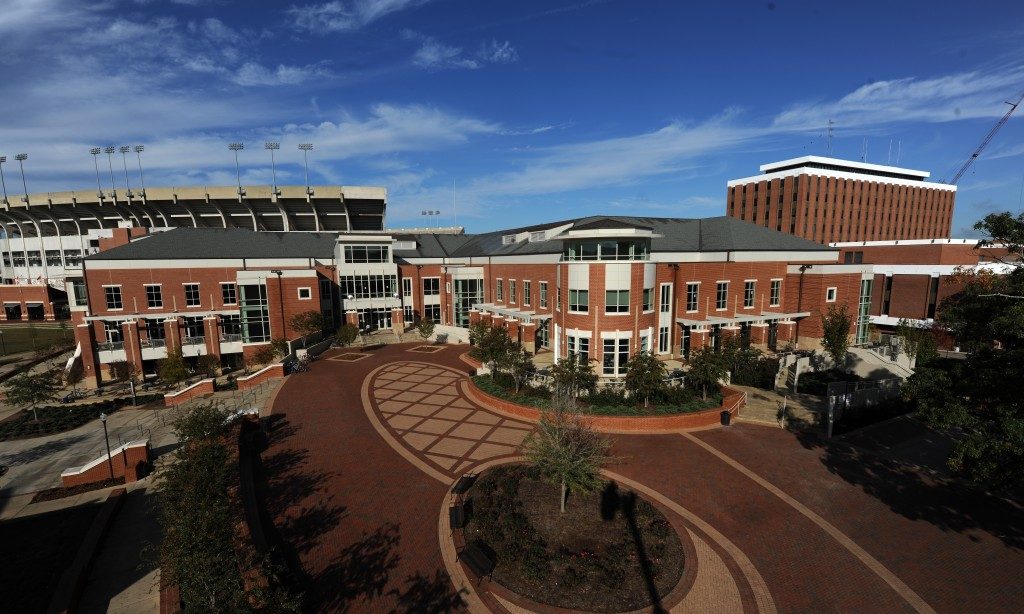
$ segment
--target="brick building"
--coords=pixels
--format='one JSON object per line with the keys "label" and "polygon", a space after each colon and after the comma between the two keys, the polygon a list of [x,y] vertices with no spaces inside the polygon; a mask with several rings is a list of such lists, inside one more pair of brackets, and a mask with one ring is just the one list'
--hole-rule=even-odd
{"label": "brick building", "polygon": [[880,241],[949,238],[957,186],[926,181],[930,174],[924,171],[814,156],[806,156],[760,166],[761,175],[732,180],[727,183],[727,215],[761,226],[822,243],[857,241]]}

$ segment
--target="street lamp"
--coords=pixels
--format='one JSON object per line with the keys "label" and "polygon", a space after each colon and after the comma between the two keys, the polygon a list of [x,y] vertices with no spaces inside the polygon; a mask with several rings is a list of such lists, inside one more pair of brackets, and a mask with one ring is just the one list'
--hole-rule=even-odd
{"label": "street lamp", "polygon": [[117,149],[113,146],[108,146],[104,148],[104,150],[108,157],[108,166],[110,174],[110,178],[112,191],[112,197],[116,203],[117,196],[112,167],[112,155]]}
{"label": "street lamp", "polygon": [[229,150],[234,151],[236,166],[236,177],[238,188],[238,193],[240,197],[245,195],[245,193],[241,186],[240,179],[240,171],[238,157],[238,151],[244,149],[244,144],[235,142],[228,145]]}
{"label": "street lamp", "polygon": [[122,153],[124,173],[125,177],[126,185],[126,194],[128,198],[133,198],[133,193],[130,187],[127,168],[126,155],[131,149],[128,145],[118,147],[121,154]]}
{"label": "street lamp", "polygon": [[307,195],[313,195],[313,190],[310,188],[308,174],[308,152],[313,149],[313,144],[309,143],[298,144],[298,148],[303,151],[304,158],[305,180],[306,189]]}
{"label": "street lamp", "polygon": [[2,166],[7,160],[6,156],[0,156],[0,184],[2,184],[3,192],[3,199],[2,204],[6,205],[8,204],[8,200],[5,181],[3,175]]}
{"label": "street lamp", "polygon": [[2,351],[4,356],[6,356],[6,346],[2,330],[0,330],[0,346],[2,346]]}
{"label": "street lamp", "polygon": [[270,270],[270,272],[278,276],[279,300],[279,306],[281,314],[281,322],[282,326],[281,335],[281,339],[286,339],[285,334],[285,321],[283,295],[283,283],[282,281],[283,271],[279,269]]}
{"label": "street lamp", "polygon": [[274,151],[280,149],[280,142],[265,142],[264,148],[270,152],[272,161],[273,193],[275,196],[279,194],[276,184],[276,168]]}
{"label": "street lamp", "polygon": [[432,210],[425,210],[420,212],[422,216],[428,216],[428,220],[427,224],[429,228],[429,217],[435,217],[437,220],[437,227],[439,227],[439,217],[435,216],[440,216],[440,211]]}
{"label": "street lamp", "polygon": [[144,199],[145,195],[145,190],[143,173],[141,161],[141,152],[145,150],[143,145],[134,145],[134,150],[137,154],[141,188],[141,195]]}
{"label": "street lamp", "polygon": [[28,206],[29,200],[23,165],[23,163],[28,157],[27,153],[20,153],[16,154],[15,158],[19,163],[19,165],[23,182],[24,193],[25,195],[22,199]]}
{"label": "street lamp", "polygon": [[105,413],[101,413],[99,417],[103,426],[106,445],[108,456],[108,467],[110,475],[110,479],[113,480],[114,476],[112,466],[111,454],[109,438],[107,426],[107,416]]}
{"label": "street lamp", "polygon": [[102,150],[98,147],[90,148],[90,154],[92,154],[94,158],[94,165],[96,177],[97,185],[97,195],[99,199],[103,199],[103,194],[100,181],[98,167],[98,154],[100,154]]}

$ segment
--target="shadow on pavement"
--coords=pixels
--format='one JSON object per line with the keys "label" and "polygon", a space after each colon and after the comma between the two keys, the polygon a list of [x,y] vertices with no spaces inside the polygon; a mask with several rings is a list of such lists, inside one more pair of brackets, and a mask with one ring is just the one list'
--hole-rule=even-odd
{"label": "shadow on pavement", "polygon": [[455,591],[449,576],[438,570],[432,578],[418,573],[407,578],[403,590],[392,589],[389,593],[396,599],[396,607],[394,611],[402,613],[428,613],[432,614],[456,611],[464,608],[466,604],[462,598],[463,590]]}
{"label": "shadow on pavement", "polygon": [[46,442],[37,445],[17,452],[5,454],[0,457],[0,465],[9,465],[14,466],[31,463],[37,461],[50,455],[67,449],[77,444],[86,439],[86,435],[82,434],[77,434]]}

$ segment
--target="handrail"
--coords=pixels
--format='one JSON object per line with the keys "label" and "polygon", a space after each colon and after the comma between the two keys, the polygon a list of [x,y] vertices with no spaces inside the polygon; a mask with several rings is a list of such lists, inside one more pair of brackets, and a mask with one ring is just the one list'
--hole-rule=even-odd
{"label": "handrail", "polygon": [[102,343],[97,343],[97,351],[118,351],[124,349],[124,342],[106,342]]}

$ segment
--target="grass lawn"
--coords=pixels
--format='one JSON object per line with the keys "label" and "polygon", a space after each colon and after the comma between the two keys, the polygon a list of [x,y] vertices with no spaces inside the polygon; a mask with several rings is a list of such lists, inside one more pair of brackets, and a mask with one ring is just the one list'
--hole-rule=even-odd
{"label": "grass lawn", "polygon": [[46,347],[64,342],[71,343],[74,339],[74,332],[69,322],[66,332],[59,329],[59,324],[49,323],[44,324],[40,323],[35,325],[23,324],[8,324],[0,325],[0,333],[2,333],[2,342],[0,342],[0,354],[7,355],[23,352],[29,352],[39,347]]}

